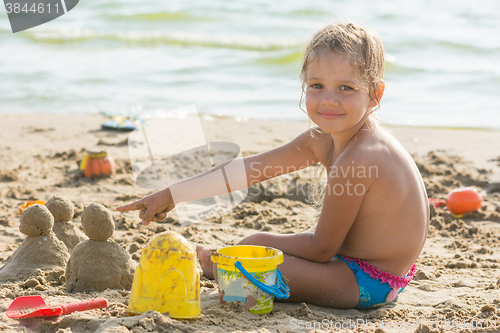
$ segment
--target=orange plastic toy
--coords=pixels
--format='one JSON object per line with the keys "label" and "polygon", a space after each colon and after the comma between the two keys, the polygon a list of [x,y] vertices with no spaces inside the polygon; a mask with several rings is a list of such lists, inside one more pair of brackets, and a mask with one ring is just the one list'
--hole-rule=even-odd
{"label": "orange plastic toy", "polygon": [[447,202],[447,206],[449,210],[453,213],[457,215],[461,215],[465,213],[470,213],[480,208],[482,203],[482,197],[476,188],[470,187],[466,187],[453,190],[448,194]]}
{"label": "orange plastic toy", "polygon": [[102,152],[89,152],[84,156],[79,169],[83,170],[86,177],[106,177],[110,176],[114,168],[114,162],[111,157],[108,156],[107,152],[100,151]]}
{"label": "orange plastic toy", "polygon": [[22,205],[19,206],[19,214],[20,214],[28,207],[32,205],[37,204],[45,205],[45,202],[41,200],[38,200],[34,201],[28,201]]}

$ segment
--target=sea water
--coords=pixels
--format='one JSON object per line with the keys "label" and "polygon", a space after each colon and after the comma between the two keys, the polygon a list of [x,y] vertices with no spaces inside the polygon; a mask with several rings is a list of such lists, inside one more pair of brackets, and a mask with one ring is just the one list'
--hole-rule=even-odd
{"label": "sea water", "polygon": [[211,0],[174,1],[156,0],[81,0],[75,8],[60,18],[35,28],[12,34],[4,6],[0,10],[0,113],[21,113],[92,114],[100,112],[149,116],[193,104],[202,113],[250,119],[302,120],[307,118],[300,108],[301,86],[299,78],[300,62],[304,46],[315,31],[328,23],[341,20],[352,20],[378,32],[386,48],[386,90],[378,116],[384,123],[397,125],[500,128],[500,101],[497,96],[500,90],[500,2],[496,0],[473,1],[457,0],[432,1],[428,0],[398,1],[385,0],[279,1],[259,0],[243,1]]}

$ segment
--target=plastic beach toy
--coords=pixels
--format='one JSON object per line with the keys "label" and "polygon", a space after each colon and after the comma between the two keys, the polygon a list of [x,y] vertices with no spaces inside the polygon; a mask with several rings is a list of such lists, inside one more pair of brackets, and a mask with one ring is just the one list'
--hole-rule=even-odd
{"label": "plastic beach toy", "polygon": [[463,214],[472,212],[480,208],[482,203],[482,197],[480,193],[478,193],[477,189],[472,187],[466,187],[453,190],[448,194],[447,201],[447,206],[450,211],[457,215],[461,215]]}
{"label": "plastic beach toy", "polygon": [[110,176],[114,168],[114,162],[112,158],[108,156],[107,152],[102,151],[98,152],[89,152],[84,156],[80,165],[80,169],[83,170],[86,177],[105,177]]}
{"label": "plastic beach toy", "polygon": [[54,306],[47,306],[45,302],[41,296],[36,295],[34,296],[22,296],[15,299],[8,308],[6,312],[7,317],[17,319],[37,317],[50,317],[68,314],[78,311],[83,311],[107,307],[109,304],[106,298],[102,298],[94,299],[85,301],[67,304],[62,304]]}
{"label": "plastic beach toy", "polygon": [[129,303],[129,312],[133,314],[141,314],[151,309],[165,314],[174,319],[187,319],[200,318],[200,278],[196,262],[196,253],[185,238],[172,230],[159,234],[151,240],[141,252],[140,264],[136,267]]}
{"label": "plastic beach toy", "polygon": [[112,116],[109,116],[104,119],[101,125],[101,128],[109,130],[132,131],[141,125],[143,122],[139,119],[133,117],[125,116],[116,115]]}
{"label": "plastic beach toy", "polygon": [[20,214],[27,208],[32,205],[36,204],[45,205],[45,202],[41,200],[37,200],[35,201],[28,201],[24,203],[25,204],[19,206],[19,212]]}
{"label": "plastic beach toy", "polygon": [[217,264],[217,273],[219,289],[219,300],[222,305],[228,302],[236,302],[243,303],[248,310],[252,313],[263,315],[271,312],[273,307],[273,298],[285,299],[289,297],[289,287],[282,281],[282,275],[277,266],[283,262],[283,253],[277,249],[259,246],[235,246],[223,248],[214,253],[211,258],[213,262]]}
{"label": "plastic beach toy", "polygon": [[435,198],[429,198],[428,200],[429,204],[433,204],[435,208],[439,207],[446,206],[447,200],[443,199]]}

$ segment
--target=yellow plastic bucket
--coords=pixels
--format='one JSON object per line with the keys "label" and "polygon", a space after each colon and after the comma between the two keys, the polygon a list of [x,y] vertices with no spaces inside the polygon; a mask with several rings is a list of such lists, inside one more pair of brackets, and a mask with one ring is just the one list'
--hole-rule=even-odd
{"label": "yellow plastic bucket", "polygon": [[211,259],[217,266],[217,275],[219,290],[219,300],[222,305],[228,302],[236,302],[244,304],[249,312],[262,315],[272,312],[274,297],[281,298],[289,298],[289,288],[282,280],[282,276],[277,266],[283,262],[283,253],[279,250],[268,247],[243,245],[222,248],[212,255]]}
{"label": "yellow plastic bucket", "polygon": [[151,240],[141,252],[140,264],[136,267],[130,298],[128,312],[132,314],[140,314],[153,309],[175,319],[190,319],[203,317],[200,313],[200,279],[196,259],[196,253],[184,237],[172,230],[159,234]]}

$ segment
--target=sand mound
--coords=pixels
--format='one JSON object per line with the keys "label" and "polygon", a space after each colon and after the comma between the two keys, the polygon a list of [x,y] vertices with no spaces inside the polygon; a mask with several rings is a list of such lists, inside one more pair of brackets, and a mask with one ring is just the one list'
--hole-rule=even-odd
{"label": "sand mound", "polygon": [[66,291],[71,292],[94,291],[101,291],[108,288],[113,289],[131,289],[136,264],[125,250],[115,242],[108,239],[113,235],[114,227],[114,222],[112,217],[108,210],[101,204],[93,203],[83,209],[82,218],[82,226],[86,234],[90,239],[78,244],[74,249],[66,269]]}
{"label": "sand mound", "polygon": [[113,219],[111,215],[107,209],[103,205],[96,203],[92,203],[84,209],[81,219],[82,219],[82,226],[83,230],[87,236],[91,239],[98,241],[105,241],[109,239],[112,235],[115,227]]}
{"label": "sand mound", "polygon": [[60,222],[54,224],[53,230],[56,235],[60,240],[64,242],[70,252],[71,253],[76,245],[83,241],[89,239],[85,235],[80,229],[78,225],[70,222]]}
{"label": "sand mound", "polygon": [[48,200],[45,205],[54,217],[54,223],[53,230],[56,235],[67,247],[71,253],[73,249],[80,242],[88,239],[76,224],[70,222],[73,218],[75,210],[73,203],[68,198],[59,195],[55,195]]}
{"label": "sand mound", "polygon": [[24,280],[33,275],[37,270],[48,271],[65,268],[69,258],[69,253],[64,243],[57,238],[53,232],[49,234],[31,237],[27,237],[24,242],[20,245],[0,270],[0,282]]}
{"label": "sand mound", "polygon": [[74,213],[74,206],[72,202],[67,198],[59,195],[55,195],[48,200],[45,205],[50,211],[54,218],[54,223],[70,221],[73,217]]}
{"label": "sand mound", "polygon": [[28,236],[14,252],[11,257],[7,259],[4,265],[0,270],[0,282],[23,280],[34,274],[38,270],[49,270],[65,268],[69,257],[68,251],[64,243],[59,240],[52,231],[53,222],[53,218],[46,206],[36,204],[25,209],[21,215],[19,229],[20,231]]}
{"label": "sand mound", "polygon": [[132,285],[134,272],[136,264],[120,245],[111,240],[103,242],[90,239],[77,245],[74,249],[66,269],[66,291],[71,292],[77,292],[100,291],[108,289],[125,289],[130,290]]}
{"label": "sand mound", "polygon": [[25,209],[21,215],[19,229],[22,233],[30,237],[32,236],[47,235],[52,232],[52,228],[54,223],[54,219],[49,210],[44,206],[39,204],[35,204]]}

